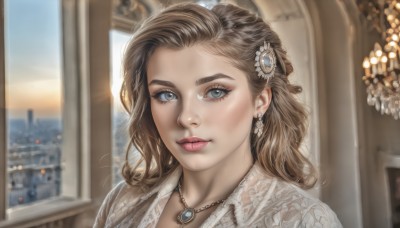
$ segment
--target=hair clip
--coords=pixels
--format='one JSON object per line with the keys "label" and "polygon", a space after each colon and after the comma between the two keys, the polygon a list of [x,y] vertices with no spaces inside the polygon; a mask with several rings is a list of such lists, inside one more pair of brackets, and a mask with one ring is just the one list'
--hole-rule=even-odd
{"label": "hair clip", "polygon": [[256,53],[255,63],[256,71],[258,72],[258,76],[263,78],[269,80],[272,76],[273,78],[276,65],[276,58],[272,48],[271,49],[270,43],[266,43],[264,40],[264,43],[259,49]]}

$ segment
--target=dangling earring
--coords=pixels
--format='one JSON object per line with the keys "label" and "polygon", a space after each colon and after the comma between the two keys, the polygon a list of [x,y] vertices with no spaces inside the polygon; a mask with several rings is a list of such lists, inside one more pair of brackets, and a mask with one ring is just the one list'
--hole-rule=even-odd
{"label": "dangling earring", "polygon": [[262,118],[263,114],[259,113],[257,117],[258,119],[256,123],[255,124],[254,134],[258,135],[256,136],[259,137],[260,137],[262,133],[264,125],[262,121]]}

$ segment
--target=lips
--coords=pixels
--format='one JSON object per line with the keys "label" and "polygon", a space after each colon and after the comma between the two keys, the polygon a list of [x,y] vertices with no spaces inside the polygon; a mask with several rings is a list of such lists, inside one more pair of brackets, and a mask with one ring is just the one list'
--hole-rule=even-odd
{"label": "lips", "polygon": [[183,149],[189,152],[196,152],[201,150],[206,146],[207,146],[210,141],[211,140],[206,140],[201,138],[195,137],[190,137],[188,138],[184,138],[176,142],[183,148]]}

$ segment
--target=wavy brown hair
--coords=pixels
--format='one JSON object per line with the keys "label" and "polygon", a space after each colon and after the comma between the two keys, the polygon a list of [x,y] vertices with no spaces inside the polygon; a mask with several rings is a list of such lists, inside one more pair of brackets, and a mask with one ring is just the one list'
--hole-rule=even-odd
{"label": "wavy brown hair", "polygon": [[[315,169],[309,160],[300,152],[299,148],[304,138],[307,126],[307,114],[302,104],[297,101],[295,94],[301,92],[301,87],[291,84],[288,79],[293,70],[292,65],[288,59],[279,37],[262,19],[246,10],[230,4],[218,4],[210,10],[192,3],[174,5],[147,19],[135,33],[127,48],[124,60],[124,81],[120,95],[125,108],[130,114],[129,130],[130,140],[122,173],[128,184],[146,189],[156,184],[165,176],[179,166],[178,162],[167,149],[160,137],[153,120],[150,108],[150,97],[147,85],[147,63],[156,48],[161,46],[174,49],[180,49],[194,45],[201,44],[214,54],[226,57],[231,60],[234,66],[246,73],[254,99],[265,88],[269,86],[272,91],[272,98],[269,108],[263,117],[264,127],[261,137],[251,136],[251,151],[254,159],[258,161],[266,173],[297,185],[306,189],[311,187],[315,184],[317,177]],[[278,61],[274,76],[268,82],[257,76],[254,65],[256,52],[265,41],[269,42],[274,51]],[[141,158],[133,167],[129,161],[129,152],[133,145],[141,154]]]}

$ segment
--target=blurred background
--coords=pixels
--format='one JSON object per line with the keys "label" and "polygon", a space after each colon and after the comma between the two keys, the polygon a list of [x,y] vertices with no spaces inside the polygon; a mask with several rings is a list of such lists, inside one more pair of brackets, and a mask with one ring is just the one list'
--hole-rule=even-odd
{"label": "blurred background", "polygon": [[[134,29],[146,18],[170,4],[181,2],[195,2],[208,8],[220,2],[236,4],[253,12],[264,18],[280,36],[294,66],[294,72],[290,79],[304,88],[299,98],[307,107],[310,115],[309,131],[302,150],[316,165],[321,174],[321,180],[311,193],[326,203],[336,212],[344,227],[400,227],[400,67],[399,62],[400,0],[156,0],[0,0],[0,227],[91,227],[98,208],[105,196],[115,184],[122,180],[120,170],[124,160],[127,141],[127,116],[119,101],[119,89],[121,85],[121,64],[124,51]],[[137,154],[133,148],[129,155],[132,161],[137,160]]]}

